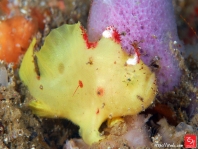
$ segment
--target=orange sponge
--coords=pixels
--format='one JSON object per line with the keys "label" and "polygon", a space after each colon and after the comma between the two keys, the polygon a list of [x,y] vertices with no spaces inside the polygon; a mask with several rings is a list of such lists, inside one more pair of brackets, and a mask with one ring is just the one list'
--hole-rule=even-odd
{"label": "orange sponge", "polygon": [[0,60],[3,60],[9,63],[9,62],[13,62],[16,65],[19,59],[19,57],[20,55],[25,53],[26,49],[27,49],[31,40],[32,35],[36,33],[38,26],[37,28],[37,24],[33,23],[33,21],[29,20],[22,16],[15,16],[15,17],[8,19],[4,21],[0,21]]}

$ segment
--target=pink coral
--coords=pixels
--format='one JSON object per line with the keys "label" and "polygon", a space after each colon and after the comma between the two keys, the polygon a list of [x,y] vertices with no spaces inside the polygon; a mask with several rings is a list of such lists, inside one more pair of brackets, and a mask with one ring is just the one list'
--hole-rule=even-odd
{"label": "pink coral", "polygon": [[121,1],[117,0],[93,0],[92,6],[90,12],[88,26],[88,34],[90,41],[97,41],[101,36],[104,29],[108,26],[114,26],[118,31],[121,35],[121,43],[123,48],[129,53],[134,53],[135,50],[132,44],[137,41],[140,49],[141,58],[147,65],[154,66],[157,74],[159,90],[161,92],[166,92],[171,90],[179,84],[181,73],[178,63],[172,51],[175,49],[183,50],[183,47],[179,41],[177,34],[176,24],[174,14],[173,8],[171,0],[149,0],[151,1],[143,0],[125,0]]}

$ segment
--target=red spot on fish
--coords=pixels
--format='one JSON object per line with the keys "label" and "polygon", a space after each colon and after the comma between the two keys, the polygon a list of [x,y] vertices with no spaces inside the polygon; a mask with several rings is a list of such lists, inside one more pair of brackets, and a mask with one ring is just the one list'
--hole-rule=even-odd
{"label": "red spot on fish", "polygon": [[140,59],[140,54],[141,56],[140,51],[141,47],[139,45],[140,42],[143,42],[141,41],[139,42],[136,40],[134,40],[131,45],[133,46],[135,53],[136,54],[138,58],[137,63],[139,63]]}
{"label": "red spot on fish", "polygon": [[79,80],[79,84],[80,88],[83,88],[83,84],[81,80]]}
{"label": "red spot on fish", "polygon": [[116,29],[112,30],[114,31],[112,37],[113,35],[113,39],[116,41],[114,42],[120,43],[121,41],[120,35]]}
{"label": "red spot on fish", "polygon": [[37,74],[37,79],[40,80],[40,76],[38,75]]}
{"label": "red spot on fish", "polygon": [[111,38],[117,43],[119,44],[121,42],[121,38],[120,35],[116,29],[117,28],[112,27],[114,26],[109,26],[109,28],[108,26],[104,32],[107,33],[108,39],[110,37]]}
{"label": "red spot on fish", "polygon": [[98,97],[99,96],[103,96],[104,94],[104,89],[102,87],[98,87],[97,92]]}
{"label": "red spot on fish", "polygon": [[98,108],[96,114],[99,114],[100,111],[99,110]]}
{"label": "red spot on fish", "polygon": [[80,29],[82,30],[82,35],[88,49],[93,48],[95,48],[97,46],[97,42],[89,42],[88,37],[88,36],[85,29],[81,26],[80,25]]}
{"label": "red spot on fish", "polygon": [[73,97],[79,87],[82,88],[83,88],[83,84],[81,80],[79,80],[78,85],[76,89],[73,94]]}

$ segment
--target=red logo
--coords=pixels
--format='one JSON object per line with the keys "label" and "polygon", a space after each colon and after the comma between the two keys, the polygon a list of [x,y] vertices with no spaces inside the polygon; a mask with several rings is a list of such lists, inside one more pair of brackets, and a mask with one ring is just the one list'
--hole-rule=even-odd
{"label": "red logo", "polygon": [[184,137],[184,147],[187,148],[196,148],[197,146],[197,136],[194,134],[186,134]]}

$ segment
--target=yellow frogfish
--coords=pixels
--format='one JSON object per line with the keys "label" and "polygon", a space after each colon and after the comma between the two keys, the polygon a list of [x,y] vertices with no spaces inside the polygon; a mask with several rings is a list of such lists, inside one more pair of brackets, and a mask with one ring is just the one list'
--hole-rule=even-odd
{"label": "yellow frogfish", "polygon": [[100,134],[99,129],[102,123],[107,120],[116,119],[128,115],[135,115],[144,110],[152,103],[155,97],[157,90],[155,74],[140,60],[132,62],[138,58],[128,54],[123,51],[119,42],[119,38],[115,31],[116,30],[111,30],[97,42],[91,43],[87,40],[87,36],[86,32],[81,25],[78,23],[73,25],[63,25],[56,29],[52,30],[45,40],[44,44],[39,51],[34,51],[34,47],[36,43],[36,39],[33,40],[24,57],[19,72],[20,78],[27,87],[30,93],[35,98],[29,104],[30,107],[36,115],[44,117],[55,118],[65,118],[72,121],[72,122],[80,127],[79,132],[80,135],[87,144],[91,144],[105,138],[106,136]]}

